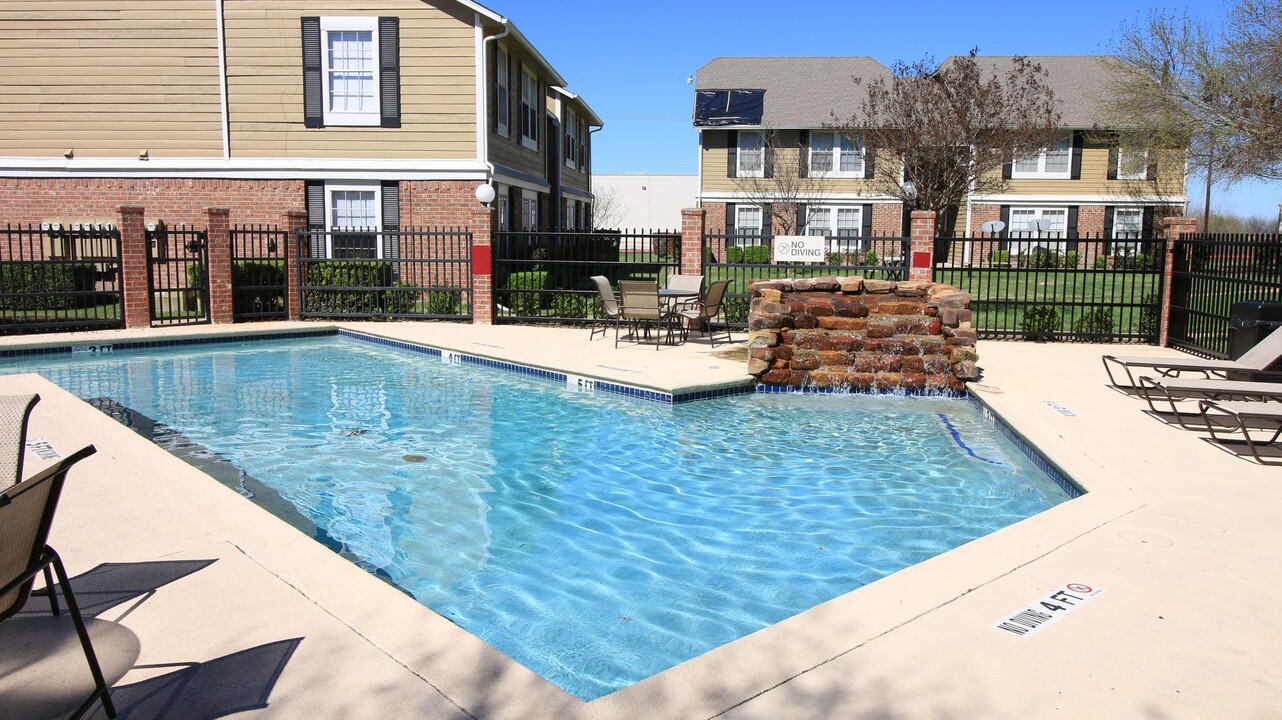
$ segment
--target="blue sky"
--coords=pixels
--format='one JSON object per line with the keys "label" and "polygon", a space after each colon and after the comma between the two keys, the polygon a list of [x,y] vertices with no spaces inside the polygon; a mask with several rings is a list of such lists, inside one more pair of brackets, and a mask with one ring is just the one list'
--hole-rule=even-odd
{"label": "blue sky", "polygon": [[[1122,1],[1082,0],[1071,4],[1000,0],[987,0],[981,13],[973,9],[979,3],[945,2],[896,3],[872,2],[785,3],[744,0],[733,2],[654,0],[643,2],[563,0],[481,0],[487,6],[511,18],[566,79],[571,90],[582,95],[607,125],[594,135],[594,173],[696,173],[697,136],[690,123],[693,89],[685,80],[710,59],[720,56],[822,56],[869,55],[884,63],[961,54],[978,45],[983,54],[1080,54],[1105,52],[1122,22],[1134,20],[1154,5]],[[1244,183],[1228,189],[1217,188],[1211,205],[1245,214],[1275,217],[1282,198],[1282,183]],[[1209,18],[1221,15],[1223,5],[1217,0],[1196,0],[1184,6],[1166,6]],[[1194,180],[1190,198],[1202,198],[1201,186]]]}

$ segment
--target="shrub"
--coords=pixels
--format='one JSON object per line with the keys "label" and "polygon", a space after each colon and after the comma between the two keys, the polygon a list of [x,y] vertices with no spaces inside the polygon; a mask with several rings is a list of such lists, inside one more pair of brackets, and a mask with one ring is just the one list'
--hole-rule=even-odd
{"label": "shrub", "polygon": [[1156,269],[1156,258],[1152,257],[1145,253],[1136,253],[1134,254],[1121,254],[1114,257],[1114,269],[1137,270]]}
{"label": "shrub", "polygon": [[462,289],[445,289],[429,291],[427,299],[427,313],[433,315],[463,315]]}
{"label": "shrub", "polygon": [[839,266],[843,265],[844,259],[843,254],[839,252],[831,252],[826,254],[825,259],[826,264],[830,266]]}
{"label": "shrub", "polygon": [[770,251],[770,247],[765,245],[746,246],[743,250],[744,256],[743,262],[746,264],[759,265],[769,264],[771,258]]}
{"label": "shrub", "polygon": [[1112,313],[1108,308],[1098,307],[1086,311],[1073,322],[1073,332],[1078,338],[1094,342],[1106,342],[1112,338],[1114,323]]}
{"label": "shrub", "polygon": [[995,250],[990,253],[989,260],[991,265],[1006,266],[1010,263],[1010,250]]}
{"label": "shrub", "polygon": [[750,305],[750,298],[746,297],[737,297],[725,296],[722,302],[721,311],[727,323],[747,323]]}
{"label": "shrub", "polygon": [[1093,269],[1098,270],[1104,270],[1108,269],[1108,257],[1104,255],[1097,255],[1093,263]]}
{"label": "shrub", "polygon": [[[382,296],[391,283],[392,267],[391,262],[334,260],[309,264],[307,268],[307,285],[314,289],[307,290],[304,310],[311,313],[330,314],[375,314],[381,312]],[[332,288],[366,288],[361,290],[349,289],[337,290]]]}
{"label": "shrub", "polygon": [[[0,308],[7,310],[64,310],[85,306],[93,297],[57,293],[73,293],[93,290],[96,271],[92,264],[53,264],[41,262],[19,262],[0,263]],[[41,295],[17,296],[20,293],[45,293]]]}
{"label": "shrub", "polygon": [[1081,257],[1080,251],[1067,251],[1064,256],[1063,267],[1067,269],[1074,269],[1078,267]]}
{"label": "shrub", "polygon": [[743,263],[744,253],[743,247],[733,246],[726,247],[726,262],[729,264],[738,264]]}
{"label": "shrub", "polygon": [[1059,267],[1061,263],[1059,253],[1055,251],[1042,248],[1036,248],[1032,252],[1018,255],[1018,266],[1022,268],[1041,269],[1051,269]]}
{"label": "shrub", "polygon": [[1138,331],[1153,341],[1157,340],[1160,329],[1160,299],[1156,293],[1147,293],[1141,300],[1142,305],[1138,318]]}
{"label": "shrub", "polygon": [[1059,311],[1051,306],[1032,306],[1025,311],[1022,322],[1022,329],[1025,339],[1036,341],[1053,340],[1058,329],[1060,320]]}
{"label": "shrub", "polygon": [[880,259],[875,251],[869,248],[863,255],[862,260],[862,264],[866,266],[876,266],[880,265]]}
{"label": "shrub", "polygon": [[551,312],[554,317],[563,318],[586,318],[592,315],[597,296],[588,294],[572,293],[557,293],[552,296],[551,305]]}
{"label": "shrub", "polygon": [[[276,259],[276,261],[238,261],[232,264],[231,273],[236,306],[239,312],[264,312],[283,311],[285,307],[286,280],[284,262]],[[242,289],[250,286],[263,286],[252,289]]]}
{"label": "shrub", "polygon": [[392,288],[384,291],[382,295],[383,305],[383,311],[388,314],[401,315],[414,313],[422,295],[422,291],[412,284],[397,281]]}
{"label": "shrub", "polygon": [[506,305],[516,316],[534,316],[538,314],[543,304],[543,292],[519,292],[523,291],[540,291],[546,287],[547,279],[547,271],[526,271],[509,274],[506,287],[508,291],[503,293],[502,304]]}

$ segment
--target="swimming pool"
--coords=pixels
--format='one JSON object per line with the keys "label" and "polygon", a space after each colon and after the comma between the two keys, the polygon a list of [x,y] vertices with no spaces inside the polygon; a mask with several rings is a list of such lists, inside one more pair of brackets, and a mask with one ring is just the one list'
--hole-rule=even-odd
{"label": "swimming pool", "polygon": [[3,362],[4,371],[35,370],[189,458],[236,469],[221,479],[583,700],[599,697],[770,624],[1043,510],[1069,497],[963,399],[758,395],[672,405],[566,391],[565,387],[500,371],[448,363],[351,339],[333,337],[112,353],[105,357],[57,356]]}

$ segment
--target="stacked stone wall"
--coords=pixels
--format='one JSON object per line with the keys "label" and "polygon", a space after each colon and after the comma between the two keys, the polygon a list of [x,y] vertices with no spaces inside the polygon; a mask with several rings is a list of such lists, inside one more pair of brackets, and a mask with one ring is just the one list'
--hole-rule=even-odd
{"label": "stacked stone wall", "polygon": [[751,283],[752,301],[749,322],[749,372],[762,383],[775,386],[922,391],[961,391],[966,381],[978,379],[976,334],[971,326],[970,295],[954,286],[929,282],[899,282],[849,277],[758,281]]}

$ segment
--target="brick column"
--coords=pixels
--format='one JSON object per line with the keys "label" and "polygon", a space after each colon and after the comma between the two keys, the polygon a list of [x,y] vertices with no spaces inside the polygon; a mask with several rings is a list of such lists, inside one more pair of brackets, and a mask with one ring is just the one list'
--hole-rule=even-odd
{"label": "brick column", "polygon": [[232,251],[228,208],[211,207],[206,209],[207,217],[207,235],[208,279],[210,310],[210,319],[213,324],[234,323],[232,276]]}
{"label": "brick column", "polygon": [[1197,231],[1197,218],[1166,217],[1161,221],[1166,231],[1167,243],[1167,251],[1163,271],[1163,287],[1159,319],[1160,324],[1159,339],[1159,345],[1163,347],[1168,346],[1170,323],[1170,313],[1172,301],[1172,289],[1175,252],[1174,242],[1187,235],[1192,235]]}
{"label": "brick column", "polygon": [[129,328],[150,327],[150,307],[149,268],[144,208],[139,206],[122,206],[118,208],[119,218],[118,228],[120,233],[122,268],[122,289],[124,304],[125,326]]}
{"label": "brick column", "polygon": [[703,254],[702,247],[706,224],[706,210],[699,208],[686,208],[681,211],[682,220],[681,233],[681,268],[681,274],[703,275]]}
{"label": "brick column", "polygon": [[491,231],[494,226],[495,209],[487,207],[478,207],[473,213],[471,254],[472,264],[472,323],[477,324],[492,324],[494,317]]}
{"label": "brick column", "polygon": [[306,234],[308,227],[308,217],[305,211],[295,210],[284,213],[284,226],[288,233],[284,246],[285,256],[287,315],[289,320],[301,320],[300,258],[305,257],[308,252]]}
{"label": "brick column", "polygon": [[933,281],[933,248],[936,231],[936,213],[932,211],[915,210],[911,215],[910,257],[905,259],[909,269],[908,279],[912,281]]}

